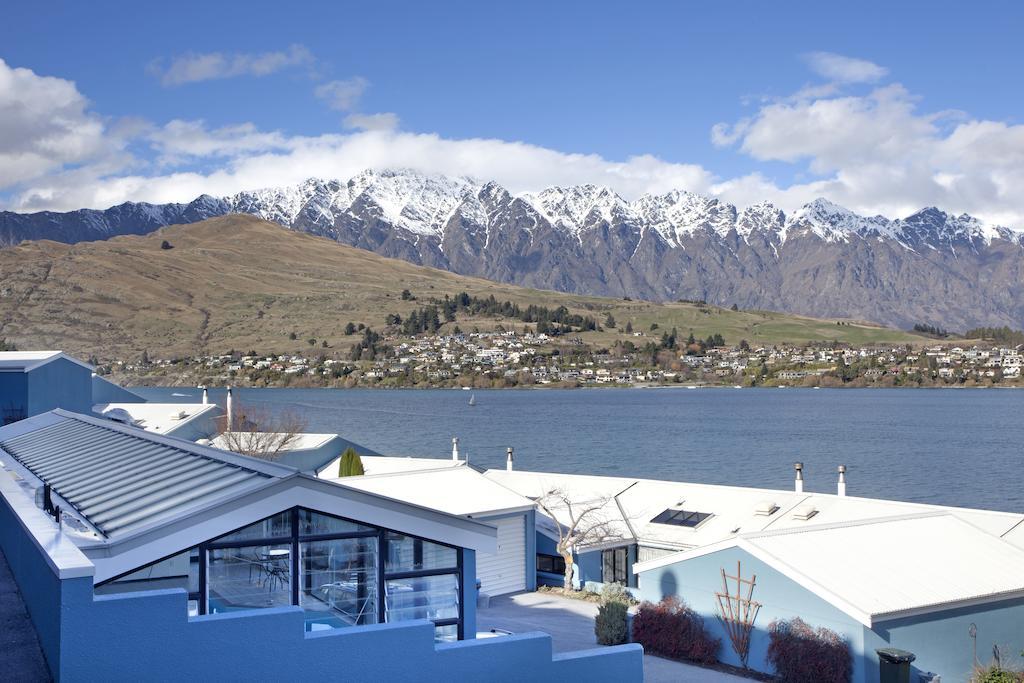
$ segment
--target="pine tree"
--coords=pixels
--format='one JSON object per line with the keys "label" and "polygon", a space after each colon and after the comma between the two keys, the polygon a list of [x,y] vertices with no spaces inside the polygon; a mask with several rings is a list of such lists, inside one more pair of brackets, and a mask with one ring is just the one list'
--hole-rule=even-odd
{"label": "pine tree", "polygon": [[625,328],[625,332],[629,334],[633,334],[633,330],[632,323],[628,321]]}
{"label": "pine tree", "polygon": [[358,476],[364,475],[365,471],[359,455],[351,446],[343,452],[339,462],[339,477]]}

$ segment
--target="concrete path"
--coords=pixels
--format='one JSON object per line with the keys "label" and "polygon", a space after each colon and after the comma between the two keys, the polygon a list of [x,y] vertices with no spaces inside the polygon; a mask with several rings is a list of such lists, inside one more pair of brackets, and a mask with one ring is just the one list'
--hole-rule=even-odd
{"label": "concrete path", "polygon": [[[597,604],[568,598],[548,593],[523,593],[490,599],[490,607],[479,609],[477,613],[478,631],[487,631],[493,628],[519,633],[530,631],[542,631],[551,634],[555,653],[598,647],[594,631],[594,618],[597,613]],[[644,655],[644,673],[646,683],[751,683],[749,679],[648,655]]]}
{"label": "concrete path", "polygon": [[34,628],[10,571],[4,555],[0,551],[0,672],[0,676],[6,683],[32,683],[51,680],[48,668],[43,657]]}

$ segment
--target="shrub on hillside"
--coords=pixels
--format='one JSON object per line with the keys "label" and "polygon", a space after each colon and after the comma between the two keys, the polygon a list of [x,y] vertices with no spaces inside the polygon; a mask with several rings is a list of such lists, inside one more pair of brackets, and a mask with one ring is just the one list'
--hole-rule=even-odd
{"label": "shrub on hillside", "polygon": [[827,628],[813,628],[797,617],[791,620],[776,620],[769,625],[770,642],[768,649],[768,659],[774,667],[780,678],[788,683],[848,683],[851,679],[853,663],[848,643],[837,633]]}
{"label": "shrub on hillside", "polygon": [[642,644],[646,652],[678,660],[691,661],[708,664],[716,662],[721,643],[720,639],[714,638],[705,629],[702,617],[677,598],[673,596],[667,596],[658,604],[647,602],[642,603],[633,620],[633,641]]}
{"label": "shrub on hillside", "polygon": [[602,588],[598,613],[595,619],[595,633],[598,643],[604,645],[616,645],[626,643],[628,639],[627,614],[630,597],[628,593],[621,585],[614,583],[609,583]]}

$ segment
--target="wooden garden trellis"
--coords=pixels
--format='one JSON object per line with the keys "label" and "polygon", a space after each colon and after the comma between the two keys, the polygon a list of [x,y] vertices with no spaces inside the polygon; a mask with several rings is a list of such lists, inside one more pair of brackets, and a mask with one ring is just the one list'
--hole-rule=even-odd
{"label": "wooden garden trellis", "polygon": [[[749,579],[743,579],[741,571],[741,562],[737,561],[736,576],[727,575],[725,569],[721,569],[723,588],[721,592],[716,593],[718,604],[718,616],[728,635],[734,650],[740,658],[742,665],[746,669],[750,643],[750,635],[761,604],[751,598],[756,582],[756,573]],[[735,581],[735,594],[730,589],[729,580]]]}

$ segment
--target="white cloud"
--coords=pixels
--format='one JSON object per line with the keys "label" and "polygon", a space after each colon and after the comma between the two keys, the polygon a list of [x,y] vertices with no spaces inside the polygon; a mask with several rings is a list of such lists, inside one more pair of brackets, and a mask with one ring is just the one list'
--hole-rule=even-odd
{"label": "white cloud", "polygon": [[[556,184],[592,183],[609,185],[631,198],[646,192],[665,192],[679,187],[708,192],[714,179],[707,171],[696,165],[670,163],[649,155],[635,156],[619,163],[591,154],[569,154],[530,144],[492,139],[447,139],[437,135],[386,130],[364,130],[351,133],[288,137],[278,133],[260,133],[248,125],[226,129],[206,130],[200,122],[177,122],[153,133],[170,160],[203,154],[208,158],[219,158],[216,170],[204,173],[193,170],[150,175],[113,175],[84,168],[48,176],[18,194],[12,203],[15,210],[66,210],[82,207],[107,207],[127,200],[157,202],[188,201],[201,194],[228,195],[239,191],[299,182],[311,176],[346,179],[368,168],[409,168],[426,172],[475,177],[499,182],[514,192],[537,190]],[[258,139],[266,141],[263,148],[256,150]]]}
{"label": "white cloud", "polygon": [[387,112],[372,114],[352,114],[346,117],[344,121],[346,127],[359,130],[367,130],[388,131],[397,129],[400,122],[399,118],[395,113]]}
{"label": "white cloud", "polygon": [[796,180],[785,183],[761,173],[722,178],[698,164],[676,163],[645,154],[618,160],[497,139],[456,139],[399,130],[395,113],[361,114],[353,111],[367,85],[363,79],[337,82],[322,95],[345,113],[346,132],[306,136],[263,130],[250,123],[210,128],[202,121],[172,120],[162,125],[130,120],[109,123],[90,110],[88,102],[70,81],[39,76],[26,69],[12,69],[0,60],[0,190],[6,190],[9,208],[17,210],[103,208],[125,201],[188,201],[201,194],[227,195],[244,190],[295,183],[311,176],[345,179],[365,169],[397,167],[497,181],[513,192],[536,191],[548,186],[587,183],[610,186],[627,198],[679,189],[715,195],[742,206],[768,199],[789,212],[821,195],[862,213],[901,216],[929,205],[1024,229],[1024,222],[1024,126],[942,112],[921,111],[920,101],[899,84],[869,86],[854,94],[837,87],[807,86],[796,96],[764,102],[738,122],[717,124],[710,133],[715,144],[777,167],[789,164]]}
{"label": "white cloud", "polygon": [[73,82],[60,78],[41,76],[26,68],[13,68],[0,58],[0,188],[32,180],[68,165],[94,161],[118,153],[124,146],[124,128],[109,129],[103,119],[89,109],[89,103]]}
{"label": "white cloud", "polygon": [[364,78],[356,76],[350,79],[330,81],[315,88],[314,93],[316,97],[326,102],[333,109],[344,112],[352,111],[356,106],[369,85],[368,81]]}
{"label": "white cloud", "polygon": [[804,55],[804,59],[808,65],[814,72],[830,81],[838,83],[873,83],[879,81],[889,73],[887,69],[869,61],[828,52],[812,52]]}
{"label": "white cloud", "polygon": [[150,74],[159,78],[163,86],[175,86],[190,83],[241,76],[262,77],[291,67],[311,65],[315,60],[312,54],[306,47],[297,44],[291,46],[285,51],[276,51],[260,53],[242,53],[226,54],[218,52],[208,53],[189,53],[173,58],[165,67],[164,60],[157,60],[151,63],[147,69]]}

